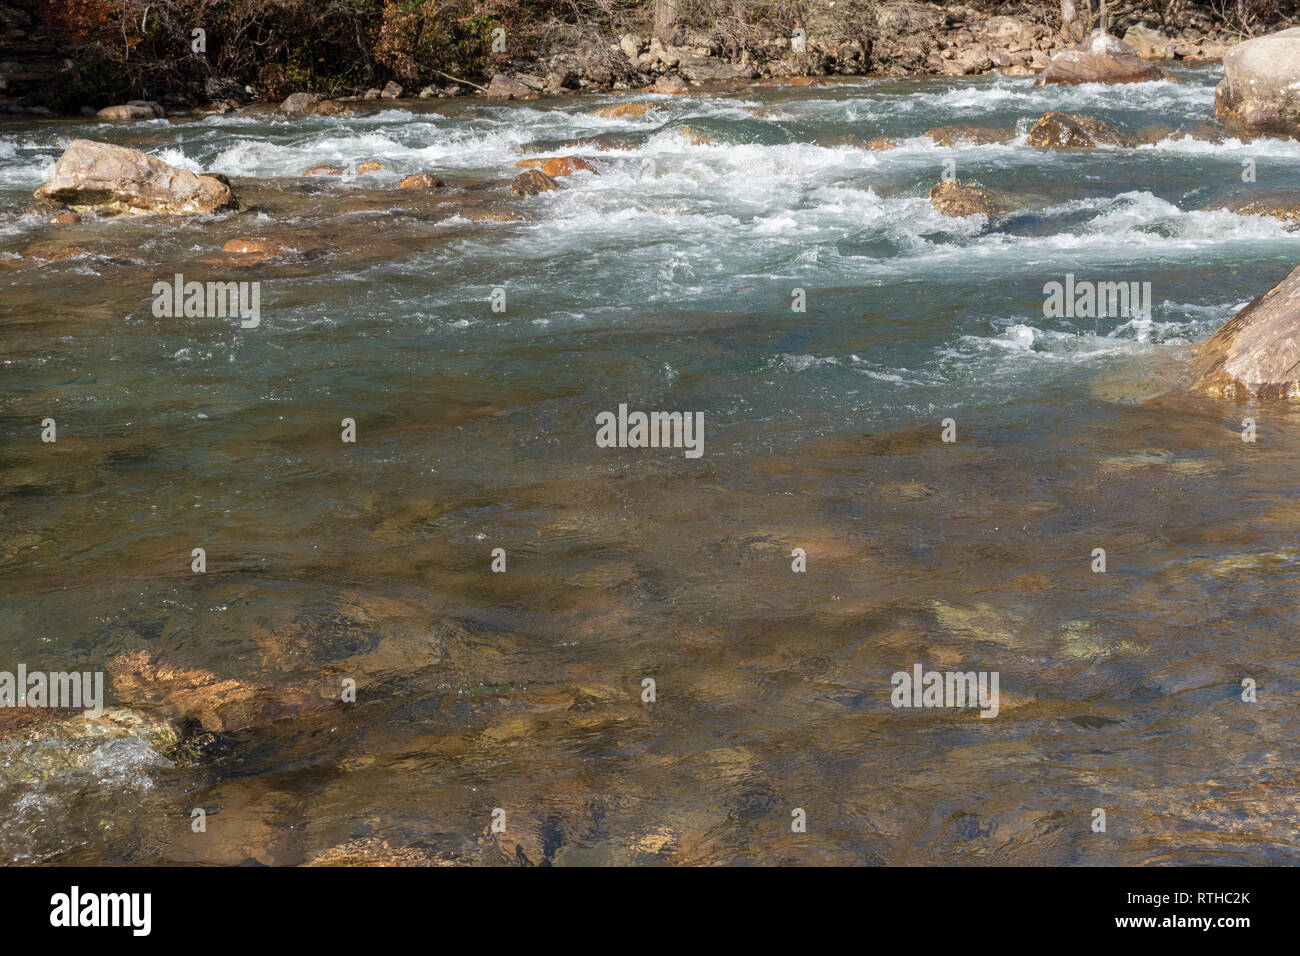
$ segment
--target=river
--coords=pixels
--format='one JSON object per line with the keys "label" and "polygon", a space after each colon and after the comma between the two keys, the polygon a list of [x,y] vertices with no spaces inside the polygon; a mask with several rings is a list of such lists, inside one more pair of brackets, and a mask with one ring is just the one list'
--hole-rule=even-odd
{"label": "river", "polygon": [[[518,104],[471,99],[366,105],[358,115],[279,121],[257,111],[109,126],[90,120],[7,121],[0,131],[0,669],[108,670],[109,702],[209,730],[202,752],[181,757],[140,737],[14,733],[0,743],[0,861],[300,864],[360,840],[465,863],[1267,864],[1300,862],[1296,614],[1300,593],[1300,414],[1283,405],[1239,406],[1184,395],[1186,351],[1300,261],[1297,225],[1211,208],[1222,200],[1300,183],[1300,142],[1236,139],[1212,121],[1216,67],[1174,68],[1176,82],[1036,89],[1031,78],[851,80],[820,87],[765,85],[680,97],[575,97]],[[81,136],[136,147],[189,170],[224,172],[250,210],[189,221],[131,219],[52,227],[22,211],[68,142]],[[1000,674],[1000,712],[893,707],[891,674],[923,668]],[[174,277],[258,282],[261,320],[155,316],[153,287]],[[703,414],[704,449],[598,447],[597,416],[620,408]],[[1151,314],[1044,316],[1045,285],[1070,281],[1149,283]],[[1066,153],[1025,146],[1029,125],[1051,109],[1097,116],[1146,144]],[[1016,197],[1021,210],[992,222],[939,215],[925,193],[948,173]],[[518,160],[575,153],[595,165],[537,198],[507,195]],[[112,675],[141,652],[205,685],[160,700]],[[1002,129],[1007,143],[940,147],[921,133],[954,122]],[[283,244],[290,254],[249,260],[221,252],[225,240],[251,234]],[[428,170],[452,185],[431,193],[395,189],[399,177]],[[600,117],[595,108],[653,100],[644,116]],[[322,162],[347,167],[339,177],[299,175]]]}

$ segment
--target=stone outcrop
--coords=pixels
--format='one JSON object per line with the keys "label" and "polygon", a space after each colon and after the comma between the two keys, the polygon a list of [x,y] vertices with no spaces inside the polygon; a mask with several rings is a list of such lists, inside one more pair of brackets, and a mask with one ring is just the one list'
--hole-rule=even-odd
{"label": "stone outcrop", "polygon": [[1130,145],[1129,140],[1100,120],[1086,116],[1050,111],[1040,118],[1028,134],[1027,145],[1039,148],[1064,149],[1081,149],[1092,148],[1102,145],[1123,146]]}
{"label": "stone outcrop", "polygon": [[502,74],[496,74],[487,87],[486,94],[490,99],[507,100],[526,100],[539,98],[537,92],[522,82]]}
{"label": "stone outcrop", "polygon": [[117,122],[146,120],[164,118],[166,114],[164,110],[158,103],[150,101],[134,100],[125,104],[110,106],[99,110],[95,115],[97,119]]}
{"label": "stone outcrop", "polygon": [[1241,401],[1253,399],[1300,399],[1300,270],[1299,266],[1273,288],[1254,300],[1230,319],[1197,348],[1192,389],[1199,392]]}
{"label": "stone outcrop", "polygon": [[666,95],[683,95],[689,91],[689,85],[678,77],[669,75],[664,75],[657,78],[653,84],[648,88],[650,92]]}
{"label": "stone outcrop", "polygon": [[936,210],[945,216],[960,217],[982,214],[991,218],[1009,212],[1012,207],[1004,198],[989,190],[970,184],[963,184],[955,180],[944,180],[929,190],[929,200]]}
{"label": "stone outcrop", "polygon": [[754,78],[758,74],[752,65],[733,63],[707,56],[684,56],[679,59],[677,67],[679,73],[686,79],[696,83],[725,82]]}
{"label": "stone outcrop", "polygon": [[1143,59],[1129,45],[1111,35],[1097,29],[1092,35],[1075,49],[1065,51],[1054,56],[1039,78],[1039,84],[1066,84],[1096,83],[1113,84],[1168,79],[1169,75],[1163,69]]}
{"label": "stone outcrop", "polygon": [[289,95],[279,106],[277,112],[289,118],[299,118],[313,113],[322,98],[318,94],[301,92]]}
{"label": "stone outcrop", "polygon": [[229,185],[216,176],[196,174],[170,165],[137,150],[83,139],[73,141],[56,163],[52,177],[35,191],[34,199],[81,211],[102,211],[126,214],[188,214],[205,213],[235,206],[235,200]]}
{"label": "stone outcrop", "polygon": [[1216,115],[1222,119],[1239,124],[1248,130],[1300,138],[1300,26],[1245,41],[1230,48],[1224,58],[1224,78],[1216,89]]}
{"label": "stone outcrop", "polygon": [[512,195],[519,197],[536,195],[540,193],[559,189],[559,185],[555,180],[538,169],[529,169],[517,176],[511,184],[510,191]]}

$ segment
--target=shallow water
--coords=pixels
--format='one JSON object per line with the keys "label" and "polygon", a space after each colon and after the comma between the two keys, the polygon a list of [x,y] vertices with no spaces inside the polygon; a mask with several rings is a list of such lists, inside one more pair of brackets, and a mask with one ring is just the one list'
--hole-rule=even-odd
{"label": "shallow water", "polygon": [[[220,741],[192,760],[131,735],[72,743],[46,761],[30,735],[0,740],[0,860],[297,864],[367,837],[469,863],[1296,863],[1296,602],[1300,594],[1300,412],[1181,397],[1185,349],[1298,264],[1300,231],[1275,220],[1208,209],[1221,200],[1300,183],[1300,143],[1236,140],[1212,123],[1215,68],[1180,70],[1176,84],[1036,89],[1027,78],[862,81],[665,98],[645,118],[600,119],[587,111],[623,99],[409,104],[345,118],[206,117],[117,126],[61,121],[0,127],[0,510],[0,668],[105,669],[135,651],[230,683],[231,709],[203,716],[110,678],[112,702],[215,729]],[[81,136],[135,146],[195,171],[224,171],[254,210],[191,222],[94,221],[57,229],[21,212],[66,143]],[[260,282],[261,326],[247,330],[230,318],[154,318],[152,285],[175,275]],[[1001,674],[1001,713],[891,708],[891,673],[924,667]],[[703,412],[705,450],[597,448],[595,416],[618,408]],[[1065,278],[1151,283],[1151,317],[1044,318],[1044,285]],[[1025,147],[1027,127],[1048,108],[1091,114],[1153,143],[1065,155]],[[995,223],[941,217],[925,198],[951,159],[957,175],[1021,198],[1025,209]],[[575,152],[600,170],[566,177],[561,191],[515,201],[505,191],[517,160]],[[920,134],[948,122],[1002,128],[1009,144],[943,149]],[[250,265],[219,251],[228,237],[270,235],[296,252]],[[454,184],[438,196],[395,191],[399,176],[428,169]],[[299,178],[308,165],[385,161],[381,174]],[[880,136],[901,144],[885,153],[854,145]],[[207,549],[207,573],[190,573],[193,547]],[[192,808],[207,808],[208,832],[191,832]],[[357,703],[338,702],[343,679],[357,681]],[[806,549],[807,573],[791,573],[791,549]],[[507,833],[490,833],[493,808],[506,809]],[[1258,442],[1240,441],[1244,417],[1258,421]],[[39,441],[45,417],[57,420],[58,442]],[[1259,682],[1258,702],[1241,701],[1242,679]],[[340,441],[341,419],[356,420],[356,444]],[[496,547],[507,550],[507,573],[489,571]],[[1107,573],[1090,570],[1094,548],[1107,550]],[[807,810],[807,833],[790,832],[796,807]]]}

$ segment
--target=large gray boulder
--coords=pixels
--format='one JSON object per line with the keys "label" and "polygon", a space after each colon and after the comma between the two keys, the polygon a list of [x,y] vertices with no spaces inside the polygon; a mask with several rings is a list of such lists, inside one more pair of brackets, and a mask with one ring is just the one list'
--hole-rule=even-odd
{"label": "large gray boulder", "polygon": [[1300,399],[1300,268],[1296,268],[1277,285],[1242,309],[1197,348],[1192,388],[1196,391],[1240,401],[1255,399]]}
{"label": "large gray boulder", "polygon": [[127,214],[197,214],[234,206],[234,198],[229,185],[214,176],[200,175],[170,165],[134,149],[81,139],[73,141],[56,163],[52,177],[35,191],[34,198],[39,202],[50,203],[80,211],[106,211]]}
{"label": "large gray boulder", "polygon": [[1143,59],[1128,45],[1114,36],[1096,29],[1087,39],[1076,48],[1057,54],[1040,75],[1039,85],[1052,84],[1074,85],[1084,83],[1100,83],[1111,84],[1169,79],[1169,75],[1163,69]]}
{"label": "large gray boulder", "polygon": [[277,108],[277,112],[290,118],[299,118],[309,115],[314,112],[322,98],[319,94],[303,92],[298,92],[289,95]]}
{"label": "large gray boulder", "polygon": [[1300,26],[1249,40],[1232,46],[1224,57],[1224,78],[1216,90],[1216,115],[1253,131],[1285,135],[1300,138]]}

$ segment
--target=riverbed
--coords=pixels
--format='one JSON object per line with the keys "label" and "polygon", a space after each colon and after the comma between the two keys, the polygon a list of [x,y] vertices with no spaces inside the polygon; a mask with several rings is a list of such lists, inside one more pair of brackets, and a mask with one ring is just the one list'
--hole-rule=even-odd
{"label": "riverbed", "polygon": [[[284,121],[260,111],[114,125],[81,120],[10,122],[0,128],[0,669],[107,670],[110,704],[169,721],[203,744],[177,753],[138,735],[74,738],[28,729],[0,740],[0,857],[4,862],[278,864],[397,851],[444,863],[1296,864],[1300,658],[1292,632],[1300,589],[1300,414],[1285,405],[1240,406],[1184,394],[1187,350],[1300,261],[1297,224],[1213,208],[1224,200],[1300,184],[1300,142],[1241,139],[1212,120],[1219,67],[1174,68],[1174,82],[1038,89],[1030,76],[846,81],[813,88],[763,84],[682,96],[571,97],[518,104],[469,99],[367,105],[355,115]],[[133,146],[187,169],[227,174],[246,209],[188,221],[135,218],[54,227],[23,209],[68,142],[81,137]],[[923,668],[1000,674],[1000,712],[892,707],[891,674]],[[175,277],[259,283],[261,319],[156,316],[153,286]],[[596,416],[620,408],[702,414],[704,449],[600,447]],[[1045,286],[1067,280],[1150,283],[1150,314],[1044,316]],[[1027,129],[1048,109],[1098,116],[1142,145],[1071,152],[1028,148]],[[995,220],[940,216],[926,192],[947,174],[1017,197],[1018,211]],[[595,166],[537,197],[509,196],[519,160],[577,154]],[[190,691],[153,694],[116,674],[142,653]],[[1001,129],[1007,142],[939,147],[923,132],[955,122]],[[222,252],[228,238],[266,236],[289,251],[252,259]],[[428,193],[396,189],[401,177],[424,171],[451,185]],[[643,116],[604,117],[592,111],[624,101],[654,104]],[[318,163],[344,166],[341,176],[301,176]]]}

